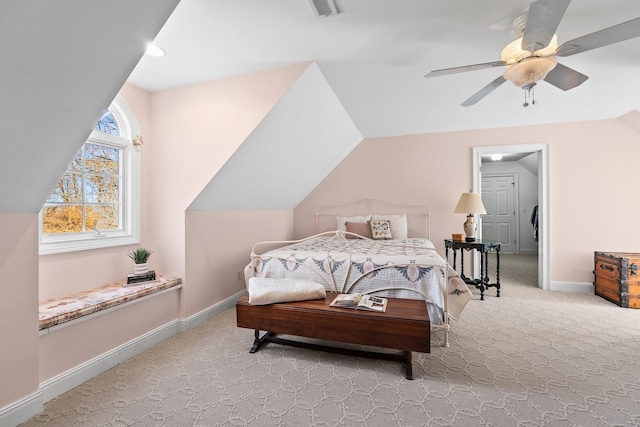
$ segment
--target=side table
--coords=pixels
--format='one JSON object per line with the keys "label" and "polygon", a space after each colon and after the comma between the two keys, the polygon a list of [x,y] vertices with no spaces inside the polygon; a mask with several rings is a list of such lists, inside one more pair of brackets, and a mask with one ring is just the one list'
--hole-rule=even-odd
{"label": "side table", "polygon": [[[480,290],[481,296],[480,300],[484,300],[484,291],[490,287],[495,287],[497,291],[497,297],[500,297],[500,243],[487,240],[479,240],[471,242],[463,241],[456,241],[449,239],[445,239],[445,255],[448,262],[449,256],[448,254],[450,247],[453,251],[453,269],[456,270],[456,265],[457,251],[460,250],[461,266],[460,275],[466,284],[473,285]],[[464,261],[463,250],[474,250],[480,252],[481,259],[480,262],[480,278],[474,279],[465,276],[464,269]],[[488,252],[496,251],[496,282],[490,283],[488,272]]]}

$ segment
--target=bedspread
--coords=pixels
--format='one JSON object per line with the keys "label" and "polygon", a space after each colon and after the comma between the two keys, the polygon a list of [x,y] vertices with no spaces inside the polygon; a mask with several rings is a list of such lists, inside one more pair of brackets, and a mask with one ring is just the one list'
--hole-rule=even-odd
{"label": "bedspread", "polygon": [[[416,299],[423,299],[432,305],[430,312],[432,322],[437,323],[442,320],[445,309],[445,300],[443,294],[446,288],[449,317],[457,318],[471,296],[469,289],[455,272],[437,252],[430,240],[418,238],[383,240],[355,239],[345,239],[335,235],[319,236],[253,256],[252,265],[253,274],[259,277],[284,278],[293,278],[316,281],[323,284],[328,291],[347,293],[375,293],[382,296]],[[444,277],[448,278],[446,286]]]}

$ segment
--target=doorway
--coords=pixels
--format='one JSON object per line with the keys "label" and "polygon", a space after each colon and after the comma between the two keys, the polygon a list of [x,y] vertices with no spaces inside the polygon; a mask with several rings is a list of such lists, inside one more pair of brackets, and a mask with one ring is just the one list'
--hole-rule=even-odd
{"label": "doorway", "polygon": [[[535,195],[537,202],[537,240],[532,251],[538,255],[538,287],[544,289],[550,289],[549,225],[549,207],[548,196],[549,192],[548,161],[548,144],[525,144],[523,145],[514,145],[479,147],[473,148],[473,191],[483,195],[483,178],[484,180],[482,157],[498,153],[509,155],[525,157],[532,153],[537,153],[537,174]],[[516,215],[520,217],[518,230],[523,230],[523,220],[529,220],[533,206],[531,200],[527,200],[520,207],[518,198],[514,203]],[[480,216],[480,232],[483,233],[483,218]],[[518,240],[516,237],[516,250],[520,253]],[[521,193],[519,199],[523,198]]]}

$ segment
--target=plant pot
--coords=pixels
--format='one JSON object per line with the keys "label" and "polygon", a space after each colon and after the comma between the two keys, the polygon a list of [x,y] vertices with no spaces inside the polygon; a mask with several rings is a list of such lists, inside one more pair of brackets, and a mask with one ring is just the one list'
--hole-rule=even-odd
{"label": "plant pot", "polygon": [[134,274],[138,275],[140,274],[144,274],[148,273],[149,270],[148,265],[147,263],[141,263],[137,264],[134,264]]}

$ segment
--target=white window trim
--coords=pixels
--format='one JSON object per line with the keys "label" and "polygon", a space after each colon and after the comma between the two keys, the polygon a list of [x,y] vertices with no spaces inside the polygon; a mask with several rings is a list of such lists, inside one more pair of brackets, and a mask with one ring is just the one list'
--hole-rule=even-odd
{"label": "white window trim", "polygon": [[[70,233],[55,235],[44,235],[42,231],[42,210],[39,215],[39,254],[43,255],[127,245],[140,243],[140,149],[132,144],[133,137],[140,134],[140,128],[130,108],[124,99],[119,94],[109,108],[119,124],[120,138],[100,133],[100,140],[113,141],[114,146],[122,147],[121,142],[123,138],[128,142],[125,151],[123,162],[123,186],[126,196],[122,202],[123,210],[122,216],[123,226],[121,230],[103,230],[99,236],[94,232]],[[91,142],[91,136],[86,140]]]}

